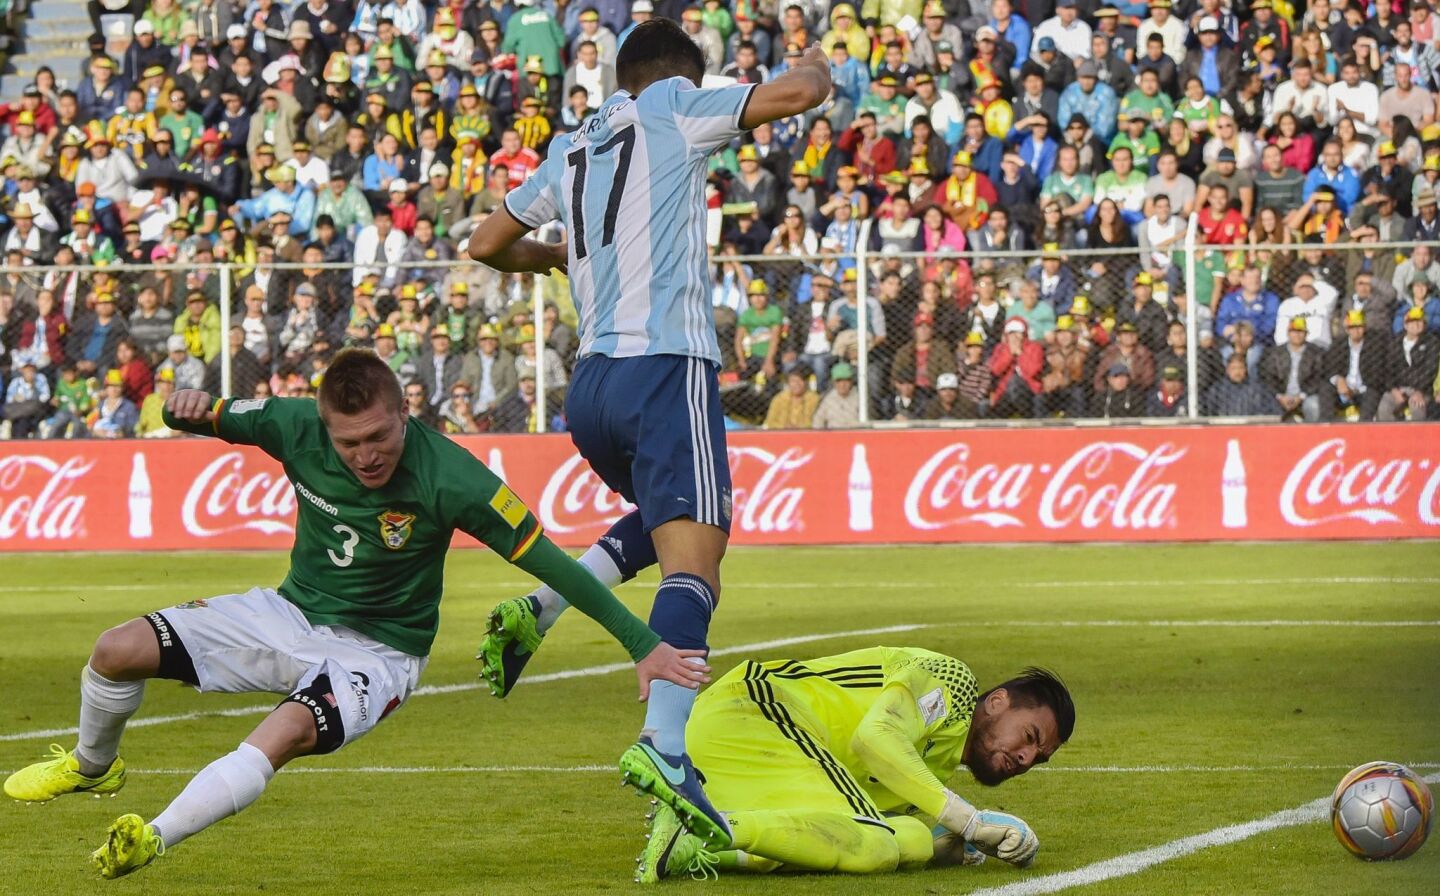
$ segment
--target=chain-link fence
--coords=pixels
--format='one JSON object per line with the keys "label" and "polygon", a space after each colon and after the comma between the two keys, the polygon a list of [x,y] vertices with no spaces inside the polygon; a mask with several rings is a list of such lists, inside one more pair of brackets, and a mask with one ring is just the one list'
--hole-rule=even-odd
{"label": "chain-link fence", "polygon": [[[1439,266],[1430,247],[1377,242],[1199,245],[1188,253],[1184,236],[1122,248],[1085,248],[1073,240],[1032,251],[909,250],[914,240],[885,240],[883,227],[873,240],[862,234],[859,252],[774,256],[716,256],[714,293],[731,415],[742,422],[784,427],[815,427],[1096,419],[1236,418],[1325,420],[1422,419],[1436,412]],[[973,234],[969,244],[1009,245],[1024,241],[1020,234]]]}
{"label": "chain-link fence", "polygon": [[[1153,418],[1388,420],[1440,417],[1440,265],[1433,246],[1369,242],[1202,246],[1187,254],[1184,241],[1108,248],[1049,243],[1037,251],[932,249],[865,226],[853,250],[742,256],[729,244],[712,258],[710,292],[716,318],[722,406],[735,427],[791,428]],[[216,264],[11,268],[0,277],[0,365],[5,401],[0,437],[164,436],[159,407],[174,388],[199,388],[224,396],[313,395],[334,352],[345,346],[373,347],[401,378],[411,413],[451,432],[542,432],[565,428],[564,397],[578,351],[578,321],[565,278],[502,274],[469,261],[412,253],[367,264],[310,259]]]}

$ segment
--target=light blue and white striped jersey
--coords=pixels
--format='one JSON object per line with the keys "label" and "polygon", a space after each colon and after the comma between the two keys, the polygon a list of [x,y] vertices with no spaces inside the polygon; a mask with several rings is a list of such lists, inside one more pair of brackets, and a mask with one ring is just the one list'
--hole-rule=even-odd
{"label": "light blue and white striped jersey", "polygon": [[569,233],[569,278],[579,317],[579,356],[598,354],[614,357],[673,354],[721,362],[710,295],[705,192],[708,154],[742,133],[740,122],[754,84],[701,90],[686,79],[677,77],[649,85],[637,98],[621,91],[609,97],[579,131],[555,138],[539,171],[505,197],[506,211],[532,230],[559,217]]}

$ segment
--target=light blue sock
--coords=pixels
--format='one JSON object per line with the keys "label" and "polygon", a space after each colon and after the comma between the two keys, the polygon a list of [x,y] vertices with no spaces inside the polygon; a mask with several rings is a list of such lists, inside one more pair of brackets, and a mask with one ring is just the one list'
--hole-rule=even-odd
{"label": "light blue sock", "polygon": [[684,730],[699,692],[667,681],[652,682],[646,713],[643,733],[650,737],[656,749],[667,755],[678,756],[686,752]]}

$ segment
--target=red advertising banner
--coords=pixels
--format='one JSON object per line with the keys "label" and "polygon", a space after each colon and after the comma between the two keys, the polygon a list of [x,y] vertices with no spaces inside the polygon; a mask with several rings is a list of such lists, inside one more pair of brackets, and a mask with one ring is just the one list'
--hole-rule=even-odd
{"label": "red advertising banner", "polygon": [[[732,433],[728,454],[734,482],[733,542],[737,544],[784,544],[1153,541],[1248,539],[1355,539],[1440,537],[1440,425],[1372,424],[799,432]],[[12,442],[0,444],[0,551],[285,548],[290,544],[297,499],[279,465],[256,449],[190,437],[173,441]],[[628,507],[595,477],[564,435],[465,437],[459,441],[502,476],[532,508],[555,542],[576,547],[592,543]]]}

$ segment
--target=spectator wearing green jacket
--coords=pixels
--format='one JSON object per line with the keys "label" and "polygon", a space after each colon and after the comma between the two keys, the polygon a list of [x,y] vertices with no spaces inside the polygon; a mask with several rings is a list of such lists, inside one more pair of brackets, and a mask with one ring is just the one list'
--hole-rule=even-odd
{"label": "spectator wearing green jacket", "polygon": [[535,0],[518,0],[519,10],[511,16],[505,28],[502,51],[515,54],[518,60],[528,61],[533,57],[539,57],[546,77],[559,77],[564,71],[561,54],[565,41],[563,32],[556,21],[546,10],[535,5]]}

